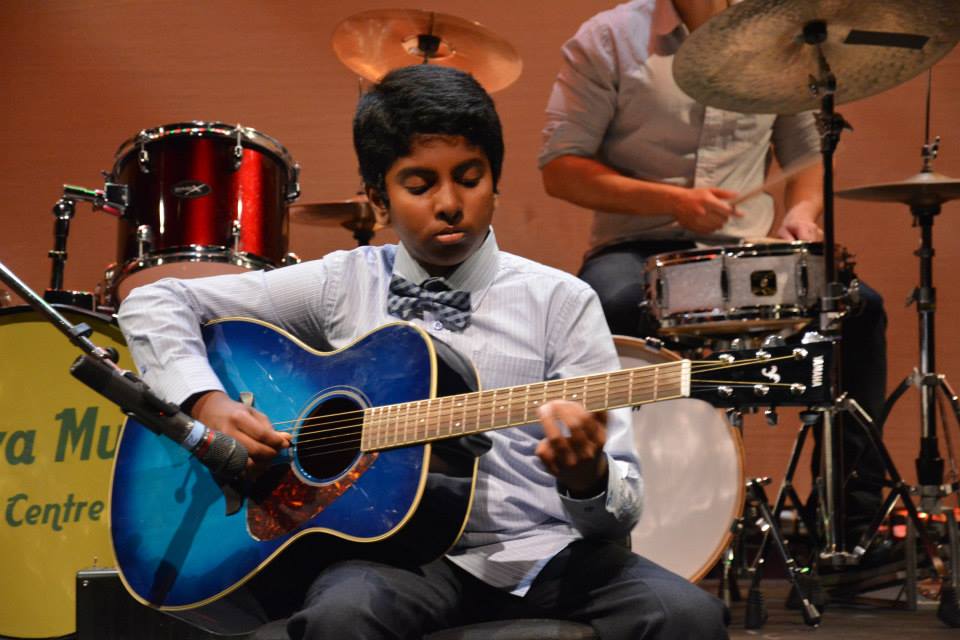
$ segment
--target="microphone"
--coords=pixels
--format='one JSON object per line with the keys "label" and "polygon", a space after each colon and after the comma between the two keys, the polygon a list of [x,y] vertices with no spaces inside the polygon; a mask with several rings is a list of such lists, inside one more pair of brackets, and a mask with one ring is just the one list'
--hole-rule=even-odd
{"label": "microphone", "polygon": [[181,446],[208,468],[219,482],[229,482],[240,479],[245,469],[248,455],[245,447],[229,435],[213,430],[182,412],[176,404],[164,401],[151,391],[148,385],[131,373],[109,365],[89,355],[83,355],[76,359],[69,369],[72,375],[102,395],[120,406],[123,411],[134,416],[154,432],[166,436]]}

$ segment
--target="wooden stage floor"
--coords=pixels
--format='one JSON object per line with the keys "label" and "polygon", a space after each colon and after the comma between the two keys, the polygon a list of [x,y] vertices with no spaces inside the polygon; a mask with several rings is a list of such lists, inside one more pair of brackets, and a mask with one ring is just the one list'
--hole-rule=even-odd
{"label": "wooden stage floor", "polygon": [[[736,640],[761,638],[775,640],[786,638],[807,638],[811,640],[847,640],[960,639],[960,628],[949,628],[936,617],[936,603],[922,601],[915,612],[878,605],[854,605],[829,603],[823,612],[820,627],[814,628],[805,625],[799,611],[785,608],[785,602],[789,584],[784,580],[764,580],[762,587],[769,617],[762,629],[748,630],[744,628],[745,602],[734,602],[731,607],[730,639]],[[707,583],[704,587],[716,593],[715,585]]]}

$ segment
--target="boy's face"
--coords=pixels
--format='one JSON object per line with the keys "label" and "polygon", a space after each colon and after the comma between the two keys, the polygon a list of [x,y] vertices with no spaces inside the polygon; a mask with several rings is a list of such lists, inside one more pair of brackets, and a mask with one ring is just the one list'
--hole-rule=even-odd
{"label": "boy's face", "polygon": [[471,145],[462,136],[419,136],[412,141],[410,154],[397,159],[387,172],[385,183],[390,205],[385,211],[375,191],[367,191],[380,217],[390,223],[409,252],[431,276],[442,277],[448,275],[480,246],[488,231],[495,205],[492,175],[488,159],[481,149]]}

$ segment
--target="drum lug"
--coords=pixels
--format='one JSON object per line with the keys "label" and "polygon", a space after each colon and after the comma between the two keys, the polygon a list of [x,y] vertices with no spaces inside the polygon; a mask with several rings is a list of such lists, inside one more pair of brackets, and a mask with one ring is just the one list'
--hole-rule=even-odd
{"label": "drum lug", "polygon": [[290,182],[286,196],[287,201],[290,202],[294,201],[300,197],[300,186],[299,182],[300,168],[299,164],[295,163],[291,166],[290,177]]}
{"label": "drum lug", "polygon": [[809,272],[806,260],[806,253],[804,253],[796,266],[796,282],[797,296],[804,304],[808,304],[809,286]]}
{"label": "drum lug", "polygon": [[284,257],[282,261],[282,266],[287,266],[295,264],[300,264],[301,260],[298,255],[292,252],[288,252]]}
{"label": "drum lug", "polygon": [[766,348],[775,348],[782,347],[786,346],[786,342],[784,338],[777,334],[773,334],[764,338],[762,342],[762,346]]}
{"label": "drum lug", "polygon": [[236,143],[233,149],[233,170],[237,171],[241,168],[243,160],[242,131],[242,126],[238,123],[236,130]]}
{"label": "drum lug", "polygon": [[141,260],[150,253],[154,240],[153,230],[150,226],[145,224],[137,226],[136,234],[138,250],[138,260]]}
{"label": "drum lug", "polygon": [[138,165],[141,172],[148,175],[150,172],[149,164],[150,160],[149,154],[145,147],[146,141],[146,136],[145,132],[141,132],[140,139],[138,143],[139,147],[138,156]]}
{"label": "drum lug", "polygon": [[730,288],[727,264],[727,255],[725,251],[721,253],[721,260],[720,283],[722,299],[726,307],[729,303],[731,297],[730,292]]}
{"label": "drum lug", "polygon": [[232,250],[234,254],[240,254],[240,249],[242,222],[238,219],[234,219],[231,223],[230,235],[232,240]]}

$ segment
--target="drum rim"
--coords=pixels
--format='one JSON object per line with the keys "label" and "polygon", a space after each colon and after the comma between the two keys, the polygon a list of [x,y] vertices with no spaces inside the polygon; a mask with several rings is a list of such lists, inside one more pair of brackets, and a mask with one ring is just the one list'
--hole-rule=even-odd
{"label": "drum rim", "polygon": [[806,254],[819,257],[823,255],[823,242],[791,241],[785,241],[781,243],[745,243],[741,245],[721,245],[710,247],[667,252],[653,255],[647,258],[645,264],[645,270],[649,272],[658,268],[723,258],[733,258]]}
{"label": "drum rim", "polygon": [[[736,456],[741,478],[737,488],[737,494],[729,521],[731,524],[741,517],[744,511],[746,496],[746,485],[745,454],[742,435],[739,430],[724,420],[724,424],[733,440]],[[732,525],[726,531],[707,560],[695,574],[687,579],[692,583],[697,583],[704,578],[707,574],[720,559],[734,536]],[[651,347],[641,338],[616,334],[612,336],[615,347],[634,344],[645,350],[675,356],[677,360],[683,359],[681,355],[668,349],[662,349],[658,350]]]}
{"label": "drum rim", "polygon": [[113,176],[118,176],[122,168],[141,143],[147,145],[170,136],[205,137],[217,137],[234,140],[238,131],[242,134],[241,145],[255,148],[273,155],[285,166],[288,178],[292,182],[296,181],[297,164],[287,148],[275,138],[252,127],[218,121],[195,120],[170,123],[140,130],[120,145],[114,155]]}
{"label": "drum rim", "polygon": [[666,330],[690,327],[703,327],[710,328],[711,323],[730,322],[742,322],[744,329],[748,329],[751,324],[747,321],[754,320],[759,322],[772,321],[781,321],[788,322],[804,319],[811,320],[815,318],[817,303],[808,308],[799,307],[794,305],[777,305],[737,307],[735,311],[720,312],[715,309],[711,310],[697,310],[671,314],[658,318],[661,330]]}
{"label": "drum rim", "polygon": [[183,245],[149,253],[142,258],[129,259],[122,264],[112,263],[106,270],[103,284],[106,291],[113,293],[123,280],[134,273],[166,264],[195,263],[203,262],[210,263],[230,264],[253,271],[260,270],[271,270],[279,267],[271,261],[260,255],[248,252],[237,252],[221,245]]}

